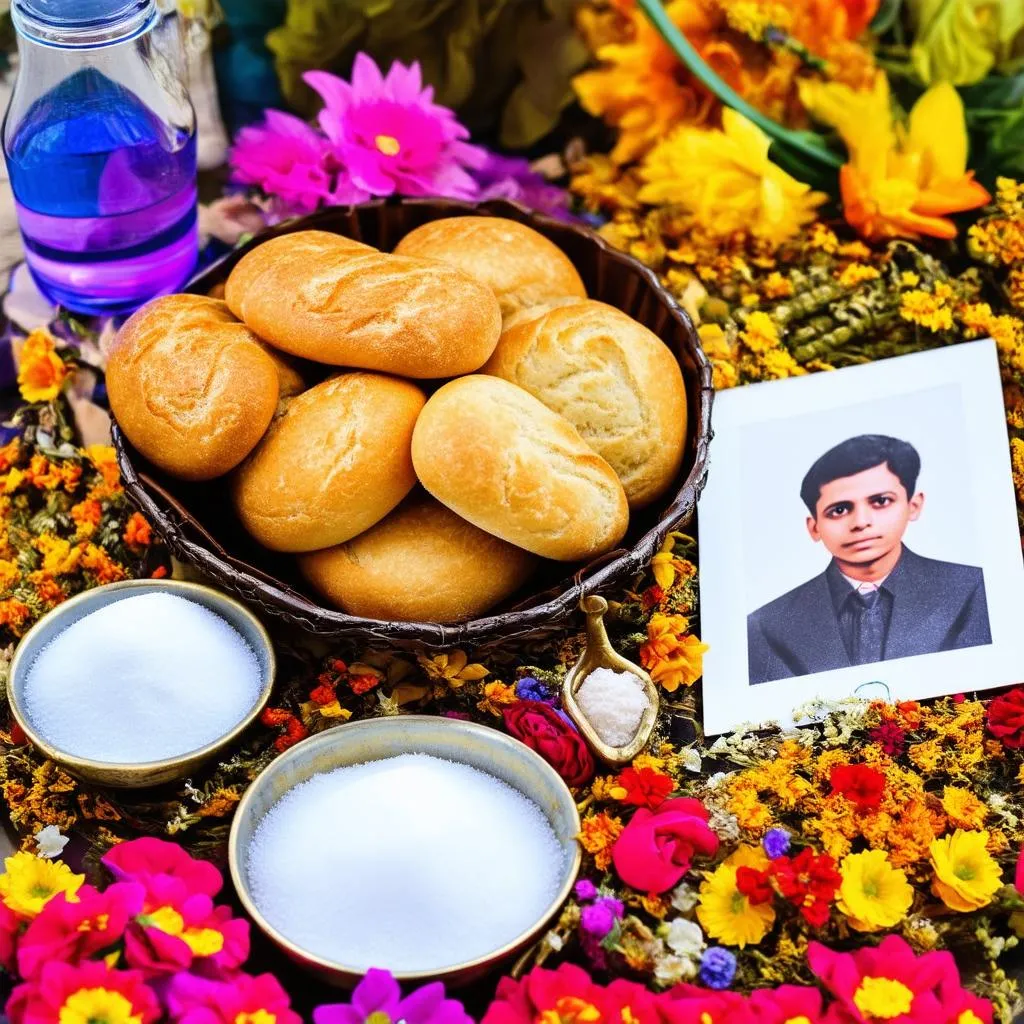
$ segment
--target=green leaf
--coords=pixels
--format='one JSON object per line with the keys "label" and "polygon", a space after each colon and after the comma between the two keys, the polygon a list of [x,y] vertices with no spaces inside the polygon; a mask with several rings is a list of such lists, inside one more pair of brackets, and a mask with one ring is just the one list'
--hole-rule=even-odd
{"label": "green leaf", "polygon": [[903,0],[882,0],[876,13],[869,26],[869,31],[876,36],[882,35],[891,29],[898,19],[902,6]]}

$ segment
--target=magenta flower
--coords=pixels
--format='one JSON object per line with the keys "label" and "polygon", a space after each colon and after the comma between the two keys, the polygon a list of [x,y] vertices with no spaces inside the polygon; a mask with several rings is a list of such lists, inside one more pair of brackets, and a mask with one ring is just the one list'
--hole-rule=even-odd
{"label": "magenta flower", "polygon": [[145,890],[138,883],[115,883],[102,892],[84,884],[76,894],[77,902],[69,902],[62,892],[48,902],[17,943],[17,970],[25,981],[36,981],[47,963],[53,961],[76,964],[113,945],[122,937],[130,920],[142,911]]}
{"label": "magenta flower", "polygon": [[326,71],[309,71],[302,77],[322,97],[325,104],[318,117],[319,125],[330,141],[335,159],[347,172],[353,186],[375,195],[440,196],[473,200],[478,195],[478,186],[467,169],[481,166],[486,159],[486,152],[463,141],[470,136],[450,109],[433,103],[433,87],[423,87],[419,63],[407,67],[396,60],[385,78],[372,58],[360,52],[354,62],[350,84]]}
{"label": "magenta flower", "polygon": [[275,977],[269,973],[255,976],[238,973],[224,981],[207,980],[188,973],[175,975],[167,989],[166,1002],[170,1017],[178,1024],[235,1024],[239,1021],[271,1021],[275,1024],[302,1024],[302,1017],[290,1008],[289,997]]}
{"label": "magenta flower", "polygon": [[116,845],[103,856],[102,862],[118,881],[137,881],[145,883],[147,879],[156,876],[167,876],[181,880],[189,894],[203,894],[213,897],[222,889],[223,881],[221,874],[212,864],[192,858],[180,845],[151,837],[144,837]]}
{"label": "magenta flower", "polygon": [[549,183],[542,175],[532,170],[528,161],[520,157],[509,157],[485,150],[485,161],[472,172],[479,188],[478,200],[504,199],[517,202],[529,208],[563,220],[573,220],[573,215],[569,211],[570,197],[567,191]]}
{"label": "magenta flower", "polygon": [[443,982],[435,982],[422,987],[403,999],[399,986],[389,971],[371,968],[353,991],[350,1003],[323,1005],[313,1010],[314,1024],[364,1024],[371,1019],[378,1020],[402,1021],[406,1024],[472,1024],[472,1020],[459,1001],[446,999]]}

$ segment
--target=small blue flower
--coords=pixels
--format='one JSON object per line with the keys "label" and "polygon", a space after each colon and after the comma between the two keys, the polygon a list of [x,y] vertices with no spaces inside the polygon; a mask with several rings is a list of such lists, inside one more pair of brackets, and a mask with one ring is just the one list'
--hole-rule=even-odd
{"label": "small blue flower", "polygon": [[550,695],[546,686],[536,678],[527,676],[518,680],[515,685],[515,693],[517,697],[522,700],[548,701]]}
{"label": "small blue flower", "polygon": [[709,988],[719,990],[728,988],[731,984],[735,975],[737,964],[735,956],[726,949],[717,946],[708,948],[702,957],[700,969],[700,979]]}
{"label": "small blue flower", "polygon": [[763,847],[768,858],[774,860],[787,854],[790,848],[790,837],[788,832],[781,828],[772,828],[765,835],[763,839]]}

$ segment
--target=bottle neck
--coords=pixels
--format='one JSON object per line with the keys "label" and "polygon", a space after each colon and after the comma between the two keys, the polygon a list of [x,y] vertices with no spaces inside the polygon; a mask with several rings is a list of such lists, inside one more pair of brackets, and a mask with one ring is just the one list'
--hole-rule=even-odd
{"label": "bottle neck", "polygon": [[11,20],[22,42],[60,49],[94,49],[128,41],[150,31],[156,23],[159,15],[155,0],[135,0],[124,5],[115,16],[98,16],[77,19],[49,14],[39,3],[32,0],[13,0],[11,7]]}

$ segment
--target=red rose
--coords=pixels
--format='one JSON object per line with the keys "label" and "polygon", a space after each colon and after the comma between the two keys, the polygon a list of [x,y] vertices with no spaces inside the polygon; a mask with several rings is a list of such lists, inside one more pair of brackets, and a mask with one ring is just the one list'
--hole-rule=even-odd
{"label": "red rose", "polygon": [[707,826],[708,812],[698,799],[678,798],[663,802],[655,812],[640,807],[625,827],[613,847],[612,856],[617,873],[624,883],[643,893],[660,893],[672,888],[689,870],[692,857],[697,853],[712,857],[719,846],[718,836]]}
{"label": "red rose", "polygon": [[881,772],[866,765],[836,765],[831,769],[830,778],[833,794],[840,794],[855,805],[861,810],[873,810],[878,808],[885,788],[885,777]]}
{"label": "red rose", "polygon": [[989,705],[987,717],[988,729],[993,735],[1000,739],[1005,747],[1015,749],[1024,747],[1024,690],[1017,688],[995,698]]}
{"label": "red rose", "polygon": [[585,783],[593,776],[595,767],[593,758],[585,742],[576,730],[570,725],[550,706],[540,701],[522,700],[504,710],[504,722],[508,732],[535,751],[549,763],[570,786],[579,786]]}

